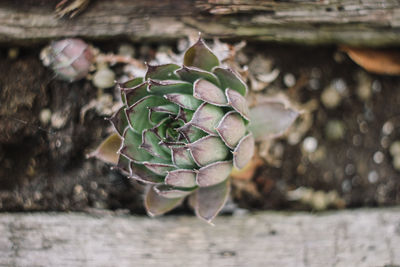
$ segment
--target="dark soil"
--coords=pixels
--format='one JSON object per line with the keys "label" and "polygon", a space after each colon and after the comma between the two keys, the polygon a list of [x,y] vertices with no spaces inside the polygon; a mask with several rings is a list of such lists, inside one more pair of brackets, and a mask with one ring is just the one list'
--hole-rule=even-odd
{"label": "dark soil", "polygon": [[[327,207],[336,208],[370,206],[384,206],[400,204],[400,172],[394,169],[389,151],[389,145],[400,138],[400,77],[395,77],[366,74],[379,87],[368,100],[362,100],[356,95],[357,75],[363,70],[344,55],[338,54],[336,47],[308,47],[268,44],[249,44],[244,51],[249,59],[263,54],[272,59],[281,74],[272,85],[278,88],[286,88],[282,77],[289,72],[297,78],[296,86],[283,90],[300,104],[315,99],[318,107],[312,112],[313,124],[297,144],[289,144],[286,137],[273,143],[282,147],[284,152],[280,157],[281,162],[278,167],[265,164],[257,170],[252,180],[234,180],[233,185],[233,200],[240,207],[253,210],[264,209],[313,209],[312,201],[289,201],[287,195],[288,191],[301,187],[323,192],[336,191],[338,201],[328,203]],[[80,119],[81,108],[96,97],[97,91],[90,82],[85,80],[69,84],[55,79],[51,71],[43,67],[38,57],[41,48],[20,48],[19,56],[14,60],[7,57],[8,46],[0,49],[0,211],[78,210],[86,210],[90,208],[111,209],[126,209],[136,213],[143,213],[141,186],[127,179],[100,161],[93,159],[86,159],[85,155],[99,144],[108,132],[109,122],[92,110],[87,111],[83,124]],[[342,79],[347,86],[341,102],[336,108],[328,109],[320,103],[321,93],[334,79]],[[53,114],[57,112],[66,120],[58,130],[40,122],[39,114],[45,108],[50,109]],[[334,119],[342,121],[346,130],[343,138],[336,140],[327,139],[325,129],[327,122]],[[318,142],[319,156],[304,152],[301,141],[307,136],[315,138]],[[383,124],[389,120],[395,128],[387,136],[382,133]],[[311,88],[309,81],[316,70],[320,73],[318,78],[319,86]],[[109,44],[103,44],[104,48],[113,47]],[[374,158],[380,150],[378,161]]]}

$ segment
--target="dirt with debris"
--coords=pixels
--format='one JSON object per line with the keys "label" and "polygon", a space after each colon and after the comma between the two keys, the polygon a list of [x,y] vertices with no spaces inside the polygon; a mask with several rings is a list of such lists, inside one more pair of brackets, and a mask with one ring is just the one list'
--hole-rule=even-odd
{"label": "dirt with debris", "polygon": [[[310,47],[257,43],[246,46],[237,56],[240,65],[247,65],[254,74],[251,82],[259,95],[282,91],[304,112],[288,134],[279,139],[259,145],[260,165],[251,178],[233,178],[232,201],[238,207],[253,210],[265,209],[320,210],[335,208],[370,206],[386,206],[400,204],[400,155],[393,153],[396,142],[400,140],[400,77],[376,75],[366,72],[335,47]],[[43,67],[39,59],[40,47],[29,48],[0,47],[0,211],[12,211],[118,209],[143,214],[142,195],[143,186],[127,179],[104,163],[94,159],[86,159],[85,155],[94,149],[110,131],[110,124],[96,110],[90,109],[82,116],[82,108],[97,96],[97,91],[88,79],[69,84],[55,79],[51,71]],[[139,58],[149,60],[157,54],[158,45],[134,45]],[[96,44],[107,52],[113,50],[113,43]],[[113,67],[117,75],[122,75],[122,65]],[[106,93],[116,96],[114,89],[106,89]]]}

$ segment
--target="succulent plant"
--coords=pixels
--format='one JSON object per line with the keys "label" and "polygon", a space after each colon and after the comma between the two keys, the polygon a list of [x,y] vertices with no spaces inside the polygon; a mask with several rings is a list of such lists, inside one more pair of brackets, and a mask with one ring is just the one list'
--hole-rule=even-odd
{"label": "succulent plant", "polygon": [[89,72],[90,67],[94,58],[92,51],[89,45],[80,39],[72,38],[68,38],[52,42],[50,45],[43,49],[40,56],[44,65],[53,69],[57,76],[62,79],[71,82],[79,80],[85,77]]}
{"label": "succulent plant", "polygon": [[[150,215],[160,215],[176,207],[188,196],[197,216],[209,222],[217,215],[227,200],[230,189],[230,181],[229,176],[233,168],[241,169],[250,161],[254,153],[255,137],[249,130],[251,114],[246,100],[247,86],[233,70],[221,67],[218,59],[206,45],[201,38],[184,53],[183,66],[171,64],[153,66],[149,65],[144,78],[138,78],[119,84],[123,105],[110,119],[117,133],[106,139],[92,155],[114,164],[129,177],[150,185],[145,196],[145,208]],[[263,107],[256,110],[256,117],[262,117]],[[259,137],[263,130],[258,124],[254,124],[259,128],[255,131]],[[283,123],[276,123],[280,131]],[[289,125],[294,120],[292,115]],[[270,134],[270,129],[264,129]]]}

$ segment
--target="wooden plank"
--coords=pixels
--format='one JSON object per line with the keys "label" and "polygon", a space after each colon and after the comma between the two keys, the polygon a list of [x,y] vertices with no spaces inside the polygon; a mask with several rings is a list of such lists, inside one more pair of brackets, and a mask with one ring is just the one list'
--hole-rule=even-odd
{"label": "wooden plank", "polygon": [[154,219],[138,216],[119,215],[108,213],[101,215],[74,213],[66,213],[0,214],[0,266],[148,266],[322,266],[400,266],[400,207],[391,209],[366,209],[350,211],[342,211],[322,214],[265,212],[253,214],[240,214],[232,216],[221,216],[216,219],[214,227],[190,216],[170,216]]}
{"label": "wooden plank", "polygon": [[236,0],[217,1],[213,0],[171,0],[167,1],[149,0],[122,0],[92,1],[88,8],[80,15],[72,19],[56,19],[54,12],[55,3],[51,1],[37,0],[23,1],[3,0],[0,4],[0,42],[11,42],[28,45],[32,41],[38,41],[73,36],[79,36],[91,39],[113,38],[122,36],[141,41],[146,40],[162,41],[195,34],[200,31],[209,37],[214,36],[239,39],[317,44],[325,43],[342,43],[367,46],[400,45],[400,0],[327,0],[323,1],[307,0],[278,1]]}

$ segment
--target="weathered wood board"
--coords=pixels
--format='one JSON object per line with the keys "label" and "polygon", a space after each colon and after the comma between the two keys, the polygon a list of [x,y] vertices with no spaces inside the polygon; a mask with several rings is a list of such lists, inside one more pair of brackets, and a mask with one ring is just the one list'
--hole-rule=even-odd
{"label": "weathered wood board", "polygon": [[138,41],[147,40],[161,41],[195,34],[199,31],[203,32],[204,36],[253,40],[316,44],[327,43],[342,43],[367,46],[400,45],[400,0],[327,0],[323,1],[307,0],[276,1],[240,0],[217,1],[213,0],[171,0],[167,1],[149,0],[123,0],[91,1],[87,9],[73,19],[56,19],[54,8],[58,1],[33,0],[25,1],[3,0],[0,4],[0,42],[14,42],[27,45],[31,42],[73,36],[78,36],[94,39],[103,39],[124,36]]}
{"label": "weathered wood board", "polygon": [[66,213],[0,214],[0,266],[119,266],[180,266],[253,266],[396,266],[400,266],[400,207],[390,209],[367,209],[319,214],[266,212],[260,213],[218,217],[215,221],[215,226],[211,226],[193,217],[187,216],[168,216],[154,219],[137,216],[124,216],[112,214],[94,215],[75,213]]}

